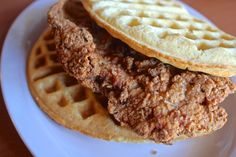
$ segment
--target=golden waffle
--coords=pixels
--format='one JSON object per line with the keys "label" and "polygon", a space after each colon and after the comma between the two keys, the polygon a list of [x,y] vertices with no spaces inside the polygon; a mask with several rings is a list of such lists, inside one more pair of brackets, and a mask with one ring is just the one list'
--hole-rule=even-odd
{"label": "golden waffle", "polygon": [[144,142],[145,140],[140,137],[135,133],[125,128],[117,126],[113,121],[109,115],[107,111],[98,100],[96,96],[89,90],[79,85],[75,79],[67,75],[64,71],[59,63],[57,63],[55,47],[55,42],[53,38],[52,32],[50,30],[46,30],[41,36],[34,46],[30,54],[28,62],[27,72],[28,78],[28,82],[31,92],[37,103],[43,111],[47,113],[49,117],[50,117],[58,123],[68,128],[79,131],[85,134],[93,137],[107,140],[131,142]]}
{"label": "golden waffle", "polygon": [[167,63],[179,68],[203,72],[214,75],[226,77],[236,75],[236,38],[223,32],[217,28],[206,22],[191,16],[186,11],[177,1],[171,0],[115,0],[111,1],[107,0],[81,0],[84,6],[91,16],[99,25],[107,30],[110,34],[126,43],[134,49],[150,57],[154,57],[165,63]]}

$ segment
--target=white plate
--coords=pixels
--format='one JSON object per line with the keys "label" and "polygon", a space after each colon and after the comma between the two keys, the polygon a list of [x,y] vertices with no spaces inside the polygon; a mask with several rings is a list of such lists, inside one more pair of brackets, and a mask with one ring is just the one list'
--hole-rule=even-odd
{"label": "white plate", "polygon": [[[232,119],[236,119],[236,95],[232,95],[224,102],[224,106],[229,114],[229,121],[224,127],[224,128],[211,135],[195,139],[178,142],[171,146],[159,144],[133,144],[109,142],[88,137],[76,132],[67,129],[58,125],[45,115],[38,107],[34,101],[28,89],[26,77],[26,65],[27,57],[32,45],[46,26],[46,16],[48,9],[53,3],[55,1],[44,1],[40,0],[33,3],[18,17],[10,29],[5,41],[3,48],[1,63],[1,75],[3,96],[9,113],[14,124],[18,132],[25,143],[35,156],[46,157],[61,157],[70,156],[91,157],[98,156],[103,157],[107,156],[118,157],[123,157],[127,156],[132,157],[151,157],[156,155],[151,154],[151,150],[157,150],[157,157],[168,157],[173,156],[190,157],[209,157],[231,157],[236,156],[236,138],[235,134],[236,124]],[[204,19],[204,17],[189,7],[187,7],[193,15]]]}

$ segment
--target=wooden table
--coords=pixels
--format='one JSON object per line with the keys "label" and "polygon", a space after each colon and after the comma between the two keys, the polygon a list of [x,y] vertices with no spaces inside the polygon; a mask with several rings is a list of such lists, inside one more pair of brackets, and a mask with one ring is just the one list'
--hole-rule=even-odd
{"label": "wooden table", "polygon": [[[236,0],[183,0],[187,3],[202,13],[207,17],[212,20],[215,24],[225,31],[232,34],[236,36],[236,18],[233,17],[236,15]],[[0,151],[1,157],[18,156],[25,157],[32,156],[28,150],[18,135],[13,125],[12,124],[7,112],[5,106],[2,96],[0,94],[0,113],[1,117],[0,124]],[[18,14],[33,1],[31,0],[4,0],[0,2],[0,49],[2,48],[2,44],[8,29],[11,24]]]}

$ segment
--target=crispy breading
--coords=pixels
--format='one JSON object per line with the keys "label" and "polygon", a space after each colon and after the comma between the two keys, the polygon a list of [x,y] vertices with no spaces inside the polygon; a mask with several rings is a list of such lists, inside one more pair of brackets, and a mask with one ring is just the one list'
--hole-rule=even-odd
{"label": "crispy breading", "polygon": [[74,77],[83,85],[91,89],[95,92],[101,93],[108,98],[108,110],[121,125],[128,126],[140,135],[156,142],[169,143],[180,136],[193,137],[210,133],[222,127],[227,122],[227,114],[224,109],[218,106],[228,95],[234,91],[236,87],[230,79],[221,77],[217,77],[194,72],[179,70],[169,65],[164,64],[156,59],[147,57],[138,53],[117,39],[113,38],[103,29],[97,26],[95,22],[89,18],[85,19],[75,15],[78,13],[71,11],[82,5],[78,2],[72,5],[63,4],[66,2],[61,0],[58,5],[54,6],[49,13],[49,23],[56,33],[57,44],[57,48],[59,59],[67,72]]}

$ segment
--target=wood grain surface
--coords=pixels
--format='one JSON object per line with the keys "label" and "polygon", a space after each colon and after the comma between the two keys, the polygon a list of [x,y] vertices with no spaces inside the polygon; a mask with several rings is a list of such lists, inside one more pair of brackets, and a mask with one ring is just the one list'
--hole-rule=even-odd
{"label": "wood grain surface", "polygon": [[[219,27],[225,31],[231,34],[236,36],[236,17],[235,19],[236,12],[236,0],[182,0],[200,12],[211,20]],[[8,115],[2,96],[0,94],[0,113],[1,117],[0,122],[0,157],[13,157],[18,156],[25,157],[32,156],[20,138],[15,129]],[[33,1],[31,0],[1,0],[0,3],[0,51],[2,48],[3,41],[8,30],[10,26],[19,13]]]}

